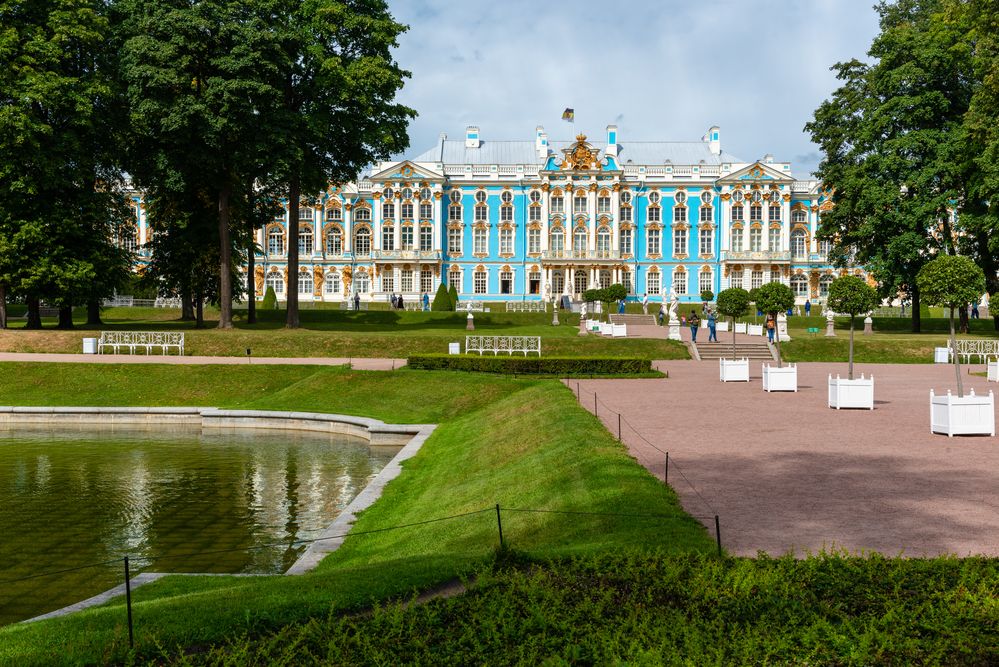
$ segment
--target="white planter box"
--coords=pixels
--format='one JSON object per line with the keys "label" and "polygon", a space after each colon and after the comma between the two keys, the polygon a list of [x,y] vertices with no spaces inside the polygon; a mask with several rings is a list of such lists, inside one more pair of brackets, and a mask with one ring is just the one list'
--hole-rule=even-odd
{"label": "white planter box", "polygon": [[719,359],[720,367],[720,380],[723,382],[749,382],[749,358],[736,360]]}
{"label": "white planter box", "polygon": [[83,338],[83,354],[97,354],[97,338]]}
{"label": "white planter box", "polygon": [[764,330],[763,325],[755,324],[748,324],[747,329],[747,333],[752,336],[764,336]]}
{"label": "white planter box", "polygon": [[725,332],[729,331],[729,321],[718,321],[716,325],[716,331]]}
{"label": "white planter box", "polygon": [[743,334],[747,333],[747,323],[736,322],[734,329],[735,333],[743,333]]}
{"label": "white planter box", "polygon": [[976,395],[972,389],[970,394],[960,398],[952,395],[949,390],[946,395],[936,396],[931,389],[930,394],[931,424],[931,432],[945,434],[951,437],[955,435],[995,435],[995,406],[993,394],[990,390],[987,396]]}
{"label": "white planter box", "polygon": [[863,375],[858,379],[851,380],[838,377],[834,378],[829,374],[828,403],[829,407],[837,409],[848,408],[856,408],[873,410],[874,398],[874,375],[868,378]]}
{"label": "white planter box", "polygon": [[599,322],[599,330],[601,335],[609,336],[613,334],[612,324],[605,322]]}
{"label": "white planter box", "polygon": [[772,392],[775,391],[788,391],[797,392],[797,366],[794,364],[789,364],[779,368],[776,366],[768,364],[763,364],[762,369],[763,387],[764,391]]}
{"label": "white planter box", "polygon": [[999,358],[997,358],[987,362],[987,381],[994,382],[999,382]]}
{"label": "white planter box", "polygon": [[627,331],[626,324],[612,324],[612,337],[627,337]]}
{"label": "white planter box", "polygon": [[949,363],[950,359],[949,348],[947,347],[934,347],[934,363]]}

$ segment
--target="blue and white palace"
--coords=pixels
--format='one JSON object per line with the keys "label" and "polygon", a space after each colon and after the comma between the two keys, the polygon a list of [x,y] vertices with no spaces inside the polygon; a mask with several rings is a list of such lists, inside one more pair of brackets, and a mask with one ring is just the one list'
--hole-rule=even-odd
{"label": "blue and white palace", "polygon": [[[363,300],[383,300],[399,292],[411,302],[427,291],[432,297],[440,282],[455,286],[462,301],[550,300],[564,293],[577,297],[588,288],[622,283],[636,299],[664,297],[671,291],[682,301],[700,301],[700,293],[739,286],[749,289],[777,279],[791,286],[800,300],[822,301],[834,276],[844,272],[827,262],[828,246],[814,237],[820,216],[832,203],[817,182],[796,180],[789,163],[775,162],[771,155],[751,163],[723,151],[719,127],[712,127],[701,141],[628,142],[613,124],[599,143],[579,134],[574,142],[552,142],[540,125],[531,141],[488,140],[477,127],[468,127],[459,141],[442,134],[434,147],[409,159],[382,163],[355,183],[333,187],[309,204],[301,204],[300,275],[286,275],[286,215],[259,231],[255,278],[258,299],[269,285],[282,300],[290,289],[297,289],[302,301],[340,302],[358,293]],[[136,242],[141,244],[147,231],[141,207]]]}

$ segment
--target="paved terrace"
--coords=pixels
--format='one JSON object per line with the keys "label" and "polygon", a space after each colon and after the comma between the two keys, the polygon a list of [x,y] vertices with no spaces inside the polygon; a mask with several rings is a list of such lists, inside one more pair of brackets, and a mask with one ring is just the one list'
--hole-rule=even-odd
{"label": "paved terrace", "polygon": [[[827,407],[827,374],[847,374],[845,363],[812,363],[799,365],[799,393],[767,393],[761,390],[761,364],[753,362],[751,383],[720,383],[716,362],[670,361],[656,364],[670,375],[666,380],[579,380],[583,406],[593,412],[593,391],[599,396],[599,415],[610,431],[617,434],[617,412],[655,446],[670,453],[670,481],[688,512],[700,517],[720,514],[723,546],[734,555],[754,555],[759,549],[771,554],[816,552],[824,548],[912,556],[948,554],[999,556],[999,437],[949,437],[929,433],[928,390],[956,389],[952,365],[856,365],[856,372],[875,375],[875,411],[833,410]],[[624,426],[623,438],[633,456],[661,480],[664,466],[663,456]],[[983,393],[991,388],[983,376],[965,376],[965,389]],[[677,472],[678,466],[711,507],[706,506]],[[713,534],[713,520],[705,520]],[[574,391],[577,380],[567,382]]]}

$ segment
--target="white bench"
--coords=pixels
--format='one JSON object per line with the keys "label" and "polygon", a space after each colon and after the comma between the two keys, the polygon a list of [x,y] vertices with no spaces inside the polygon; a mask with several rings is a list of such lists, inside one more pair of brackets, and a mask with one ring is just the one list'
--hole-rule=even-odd
{"label": "white bench", "polygon": [[481,355],[485,352],[492,352],[494,356],[503,351],[511,355],[515,352],[523,353],[525,358],[529,352],[537,353],[541,357],[541,338],[537,336],[465,336],[465,353],[477,352]]}
{"label": "white bench", "polygon": [[456,309],[459,312],[484,312],[485,309],[482,301],[468,301],[459,303]]}
{"label": "white bench", "polygon": [[999,339],[972,339],[970,340],[956,340],[957,353],[962,359],[964,363],[970,363],[971,357],[977,356],[981,363],[986,363],[988,357],[999,356]]}
{"label": "white bench", "polygon": [[505,306],[506,312],[522,312],[535,313],[546,312],[546,302],[542,301],[506,301]]}
{"label": "white bench", "polygon": [[184,356],[184,332],[147,332],[125,331],[101,331],[97,344],[97,354],[102,354],[105,347],[112,348],[114,354],[118,354],[121,348],[127,347],[130,353],[135,353],[136,348],[145,348],[146,353],[150,354],[153,348],[160,348],[164,356],[172,348],[176,348],[179,355]]}

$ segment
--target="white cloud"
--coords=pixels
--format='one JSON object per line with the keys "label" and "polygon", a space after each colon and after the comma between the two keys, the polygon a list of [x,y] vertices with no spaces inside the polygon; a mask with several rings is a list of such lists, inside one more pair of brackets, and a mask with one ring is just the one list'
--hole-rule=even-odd
{"label": "white cloud", "polygon": [[[621,140],[697,140],[713,123],[722,127],[724,149],[749,161],[771,152],[780,160],[803,159],[792,166],[802,176],[817,165],[816,148],[802,129],[820,102],[829,96],[837,83],[828,68],[838,61],[863,57],[878,27],[871,0],[757,0],[751,3],[722,0],[694,3],[677,1],[614,3],[579,0],[569,3],[549,3],[538,0],[390,0],[395,18],[410,26],[396,53],[401,66],[413,73],[399,99],[421,114],[410,126],[411,153],[431,147],[442,131],[459,138],[467,124],[479,125],[483,139],[532,139],[535,125],[542,124],[553,139],[569,139],[578,131],[602,139],[605,124],[617,122]],[[570,126],[559,119],[566,106],[576,109],[576,123]]]}

